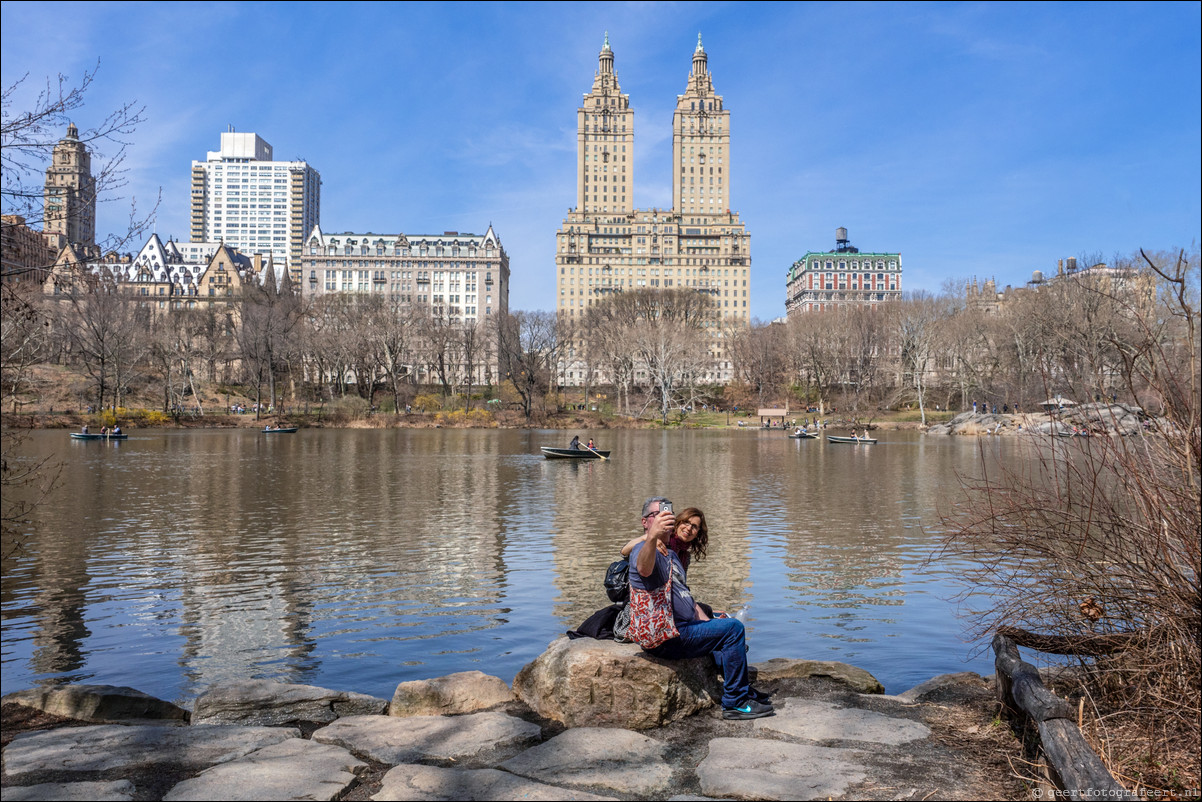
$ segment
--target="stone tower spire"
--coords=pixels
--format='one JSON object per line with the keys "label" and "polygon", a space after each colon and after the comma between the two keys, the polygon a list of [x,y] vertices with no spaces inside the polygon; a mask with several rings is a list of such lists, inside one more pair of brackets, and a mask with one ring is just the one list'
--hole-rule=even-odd
{"label": "stone tower spire", "polygon": [[578,110],[578,181],[576,209],[582,212],[626,214],[633,207],[633,113],[629,105],[629,97],[621,92],[614,66],[614,55],[606,32],[591,93],[585,95],[582,105]]}
{"label": "stone tower spire", "polygon": [[679,96],[673,119],[673,208],[680,213],[718,214],[730,209],[730,193],[729,112],[724,109],[722,97],[715,94],[711,75],[708,71],[708,58],[699,32],[685,93]]}
{"label": "stone tower spire", "polygon": [[65,137],[53,148],[52,160],[45,177],[43,229],[53,247],[60,249],[69,243],[90,247],[95,245],[96,186],[91,172],[90,155],[86,144],[80,141],[77,125],[69,123]]}

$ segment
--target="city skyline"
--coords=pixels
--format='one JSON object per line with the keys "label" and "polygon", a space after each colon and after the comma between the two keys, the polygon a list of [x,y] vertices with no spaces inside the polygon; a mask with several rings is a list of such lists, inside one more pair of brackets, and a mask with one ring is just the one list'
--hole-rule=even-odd
{"label": "city skyline", "polygon": [[[227,126],[267,139],[280,159],[304,159],[322,174],[322,231],[424,234],[496,231],[512,260],[510,308],[554,310],[555,231],[575,201],[576,109],[591,80],[606,30],[636,119],[634,208],[672,207],[671,120],[676,95],[683,93],[698,31],[703,35],[710,69],[733,117],[731,206],[752,234],[752,316],[765,321],[784,315],[786,272],[805,252],[829,250],[840,225],[861,250],[902,253],[906,288],[938,291],[945,281],[977,278],[1018,285],[1065,257],[1197,245],[1201,211],[1199,4],[948,5],[572,5],[428,4],[392,6],[3,3],[4,87],[30,74],[5,113],[19,112],[58,72],[75,81],[100,62],[95,82],[73,120],[84,131],[130,100],[146,106],[146,121],[129,140],[125,194],[144,204],[163,188],[156,229],[161,237],[188,240],[190,163],[216,148]],[[128,206],[104,201],[97,210],[97,235],[122,228]]]}

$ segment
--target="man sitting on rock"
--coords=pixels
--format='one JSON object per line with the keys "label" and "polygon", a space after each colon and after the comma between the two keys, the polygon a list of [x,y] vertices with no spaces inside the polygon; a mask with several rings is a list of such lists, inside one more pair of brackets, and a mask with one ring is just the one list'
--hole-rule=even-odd
{"label": "man sitting on rock", "polygon": [[[751,688],[749,684],[744,626],[738,619],[726,617],[710,618],[694,601],[688,588],[685,569],[675,552],[665,547],[677,524],[670,502],[662,497],[653,497],[644,503],[642,510],[643,539],[631,550],[629,580],[633,613],[628,638],[637,642],[651,655],[667,659],[680,659],[712,655],[724,679],[722,699],[723,718],[738,720],[759,718],[775,713],[766,696]],[[670,584],[670,595],[664,588]]]}

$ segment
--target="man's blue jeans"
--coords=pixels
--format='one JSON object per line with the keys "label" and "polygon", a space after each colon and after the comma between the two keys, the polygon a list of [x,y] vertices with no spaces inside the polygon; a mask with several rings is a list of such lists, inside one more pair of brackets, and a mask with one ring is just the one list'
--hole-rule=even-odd
{"label": "man's blue jeans", "polygon": [[712,655],[724,678],[722,704],[724,708],[734,708],[744,703],[749,696],[749,684],[747,668],[744,625],[736,618],[718,618],[708,621],[697,621],[685,624],[677,623],[679,637],[671,639],[653,649],[647,650],[650,655],[666,659],[679,659]]}

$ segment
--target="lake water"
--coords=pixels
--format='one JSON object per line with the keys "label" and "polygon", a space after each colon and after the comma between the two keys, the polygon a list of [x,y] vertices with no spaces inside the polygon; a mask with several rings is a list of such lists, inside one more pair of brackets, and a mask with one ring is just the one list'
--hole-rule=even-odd
{"label": "lake water", "polygon": [[565,445],[574,432],[507,430],[308,430],[270,437],[253,430],[133,431],[123,443],[75,442],[63,431],[32,431],[21,452],[61,466],[59,485],[37,510],[37,529],[18,544],[4,543],[2,607],[3,691],[69,682],[128,685],[166,699],[189,702],[212,683],[250,677],[273,678],[389,697],[398,682],[476,669],[509,680],[556,637],[608,603],[600,581],[622,543],[639,532],[640,503],[656,493],[706,510],[711,554],[689,570],[694,595],[720,609],[745,612],[752,661],[784,656],[845,661],[868,669],[894,694],[939,673],[968,670],[992,674],[992,652],[965,640],[955,601],[957,564],[931,561],[941,506],[954,502],[958,476],[978,473],[984,460],[1018,455],[1019,443],[884,432],[874,447],[791,440],[778,431],[592,431],[609,462],[546,461],[539,445]]}

